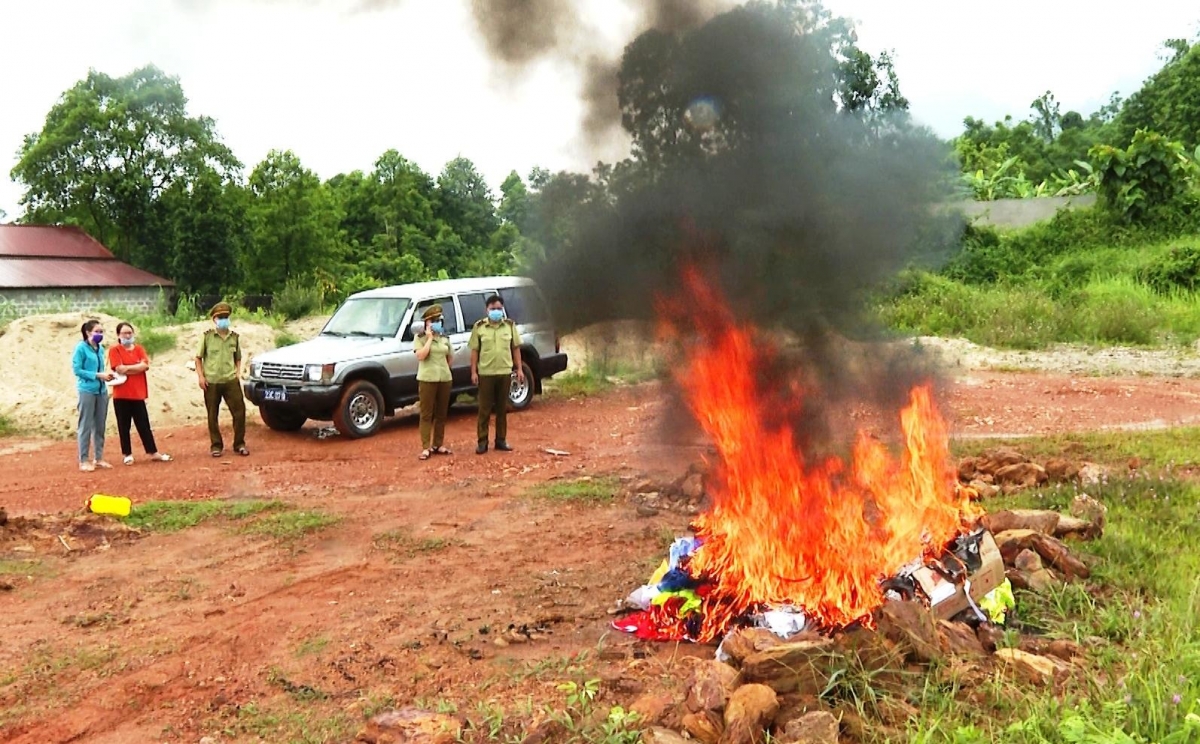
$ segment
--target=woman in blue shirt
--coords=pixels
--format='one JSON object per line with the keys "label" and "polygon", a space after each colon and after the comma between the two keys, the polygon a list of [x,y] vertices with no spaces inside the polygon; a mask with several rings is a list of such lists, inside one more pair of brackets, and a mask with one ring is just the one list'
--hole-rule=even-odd
{"label": "woman in blue shirt", "polygon": [[[113,372],[105,370],[105,353],[102,344],[104,332],[101,322],[91,319],[81,326],[82,339],[76,346],[72,361],[73,371],[77,381],[78,399],[78,451],[80,471],[93,472],[97,467],[107,469],[112,467],[103,458],[108,402],[108,395],[105,383],[114,379]],[[94,457],[89,460],[89,449]]]}

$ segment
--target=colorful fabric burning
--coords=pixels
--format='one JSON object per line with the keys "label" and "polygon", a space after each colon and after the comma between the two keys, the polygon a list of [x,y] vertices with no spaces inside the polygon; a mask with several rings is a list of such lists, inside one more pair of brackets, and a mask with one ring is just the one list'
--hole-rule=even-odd
{"label": "colorful fabric burning", "polygon": [[[734,319],[723,299],[694,272],[685,273],[685,302],[663,307],[664,333],[683,344],[685,360],[678,378],[693,416],[715,445],[717,455],[707,484],[712,506],[693,521],[695,536],[677,542],[663,568],[633,599],[643,610],[614,624],[644,638],[716,641],[734,625],[756,619],[786,627],[787,616],[821,629],[866,623],[887,598],[888,580],[910,575],[975,531],[980,513],[968,489],[959,488],[948,448],[947,426],[936,410],[930,385],[913,387],[899,416],[901,443],[898,458],[881,442],[860,430],[847,460],[835,457],[807,463],[797,444],[794,430],[781,422],[778,407],[800,400],[801,390],[765,398],[754,374],[775,352]],[[691,308],[704,308],[704,318],[691,318]],[[952,582],[957,587],[966,579],[967,571]]]}

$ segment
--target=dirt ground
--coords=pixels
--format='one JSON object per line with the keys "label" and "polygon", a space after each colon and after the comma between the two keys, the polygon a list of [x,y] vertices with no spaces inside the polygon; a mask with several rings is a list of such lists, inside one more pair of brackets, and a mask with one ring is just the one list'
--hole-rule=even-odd
{"label": "dirt ground", "polygon": [[[75,469],[72,441],[0,439],[5,466],[0,498],[10,517],[78,511],[93,492],[127,495],[136,501],[216,498],[275,499],[342,520],[294,545],[239,533],[228,524],[212,523],[179,532],[49,549],[0,540],[9,591],[0,591],[0,741],[19,743],[88,742],[349,741],[366,713],[385,703],[473,707],[482,700],[562,702],[556,685],[582,668],[604,680],[604,702],[627,704],[641,693],[678,684],[695,658],[711,658],[712,648],[638,644],[608,629],[608,610],[651,572],[671,537],[686,529],[688,515],[666,511],[641,517],[630,503],[589,506],[531,497],[530,490],[552,479],[676,477],[705,453],[704,442],[666,434],[656,423],[666,407],[659,385],[646,383],[587,398],[548,397],[511,421],[513,453],[475,456],[472,411],[457,409],[447,434],[456,455],[418,463],[415,419],[399,418],[370,440],[318,439],[316,425],[290,436],[251,426],[251,457],[209,458],[203,426],[162,430],[162,447],[179,459],[85,475]],[[945,411],[957,436],[986,436],[1188,424],[1200,421],[1200,380],[1165,378],[1076,378],[1062,375],[974,372],[957,379],[947,393]],[[530,628],[533,636],[497,645],[496,635],[512,626]]]}

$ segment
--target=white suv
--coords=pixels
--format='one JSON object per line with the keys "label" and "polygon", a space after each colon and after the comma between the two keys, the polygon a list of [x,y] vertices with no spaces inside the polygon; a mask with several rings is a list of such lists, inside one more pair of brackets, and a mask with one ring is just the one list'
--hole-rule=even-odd
{"label": "white suv", "polygon": [[532,280],[519,277],[488,277],[416,283],[364,291],[347,298],[315,339],[257,355],[251,361],[249,379],[243,382],[245,396],[257,406],[264,424],[277,431],[298,431],[308,419],[331,421],[342,435],[358,438],[375,434],[384,417],[418,400],[417,361],[411,343],[422,327],[421,315],[431,304],[442,304],[446,333],[452,345],[453,399],[459,394],[476,392],[470,380],[470,353],[467,346],[473,324],[486,315],[486,298],[497,293],[504,301],[506,315],[516,323],[522,340],[521,352],[525,383],[518,384],[515,372],[509,401],[515,411],[528,407],[546,379],[566,369],[567,357],[562,351],[542,295]]}

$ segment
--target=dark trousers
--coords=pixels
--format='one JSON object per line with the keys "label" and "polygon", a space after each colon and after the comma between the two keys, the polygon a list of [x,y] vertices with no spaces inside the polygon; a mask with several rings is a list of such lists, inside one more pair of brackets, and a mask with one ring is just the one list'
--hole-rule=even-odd
{"label": "dark trousers", "polygon": [[496,421],[496,442],[507,442],[507,422],[506,418],[511,384],[511,374],[502,375],[480,375],[477,398],[479,406],[477,430],[478,443],[486,443],[488,439],[490,417],[494,412]]}
{"label": "dark trousers", "polygon": [[420,434],[423,449],[438,448],[443,447],[445,426],[447,420],[452,383],[448,381],[442,382],[429,382],[421,381],[418,385],[419,390]]}
{"label": "dark trousers", "polygon": [[245,446],[245,403],[240,383],[237,379],[221,383],[208,382],[204,393],[211,447],[214,451],[224,450],[224,446],[219,424],[220,402],[224,401],[232,416],[234,437],[233,446],[235,450]]}
{"label": "dark trousers", "polygon": [[151,428],[146,402],[142,400],[134,400],[113,398],[113,403],[122,454],[127,457],[132,455],[131,424],[135,425],[140,439],[147,454],[152,456],[158,452]]}

